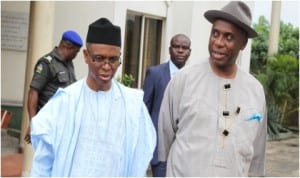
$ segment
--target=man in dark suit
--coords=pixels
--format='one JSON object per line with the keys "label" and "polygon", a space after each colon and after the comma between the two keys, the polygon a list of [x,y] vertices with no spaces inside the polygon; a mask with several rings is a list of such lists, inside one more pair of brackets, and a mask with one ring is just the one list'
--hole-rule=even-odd
{"label": "man in dark suit", "polygon": [[[147,69],[146,75],[143,88],[144,92],[144,101],[147,107],[152,119],[154,125],[157,131],[158,121],[158,117],[162,100],[164,93],[164,91],[168,83],[175,73],[184,66],[190,55],[191,50],[190,45],[191,47],[191,41],[186,35],[182,34],[178,34],[173,36],[170,42],[169,52],[170,56],[170,60],[167,62],[156,66],[152,66]],[[156,148],[151,161],[152,177],[164,177],[166,173],[166,162],[159,162],[158,159],[157,146]]]}

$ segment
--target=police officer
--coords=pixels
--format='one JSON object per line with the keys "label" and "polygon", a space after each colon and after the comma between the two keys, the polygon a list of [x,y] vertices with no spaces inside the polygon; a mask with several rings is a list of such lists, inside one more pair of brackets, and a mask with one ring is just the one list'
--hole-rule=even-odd
{"label": "police officer", "polygon": [[[62,38],[58,46],[54,48],[51,52],[39,59],[36,65],[34,70],[34,74],[31,82],[29,91],[28,96],[28,111],[30,122],[32,117],[36,115],[36,114],[47,102],[54,94],[58,88],[62,88],[66,87],[76,81],[73,62],[72,61],[76,56],[82,46],[82,39],[76,32],[72,30],[68,30],[63,33]],[[27,143],[31,143],[30,136],[30,125],[24,138]]]}

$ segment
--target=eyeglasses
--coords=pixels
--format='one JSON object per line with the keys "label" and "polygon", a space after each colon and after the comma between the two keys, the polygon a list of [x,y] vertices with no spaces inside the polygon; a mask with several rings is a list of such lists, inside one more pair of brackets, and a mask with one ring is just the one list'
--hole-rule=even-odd
{"label": "eyeglasses", "polygon": [[108,57],[110,56],[96,55],[92,55],[87,49],[87,51],[93,62],[97,62],[98,64],[103,65],[107,63],[110,65],[114,65],[118,64],[118,63],[120,60],[120,56],[112,56]]}

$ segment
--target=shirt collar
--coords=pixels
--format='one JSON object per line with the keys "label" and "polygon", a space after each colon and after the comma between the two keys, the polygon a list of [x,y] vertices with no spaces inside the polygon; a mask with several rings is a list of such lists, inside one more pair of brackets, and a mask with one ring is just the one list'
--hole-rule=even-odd
{"label": "shirt collar", "polygon": [[171,79],[175,74],[175,73],[179,71],[178,67],[171,61],[173,60],[169,60],[169,66]]}

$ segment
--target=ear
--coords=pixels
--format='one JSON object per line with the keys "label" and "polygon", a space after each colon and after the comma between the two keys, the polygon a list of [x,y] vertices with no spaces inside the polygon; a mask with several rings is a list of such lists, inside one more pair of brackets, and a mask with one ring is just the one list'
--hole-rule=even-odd
{"label": "ear", "polygon": [[244,50],[248,42],[248,38],[246,38],[248,37],[244,38],[243,45],[241,46],[241,50]]}
{"label": "ear", "polygon": [[85,63],[88,64],[89,60],[89,55],[86,49],[84,49],[83,52]]}
{"label": "ear", "polygon": [[192,49],[190,47],[188,56],[190,56]]}

